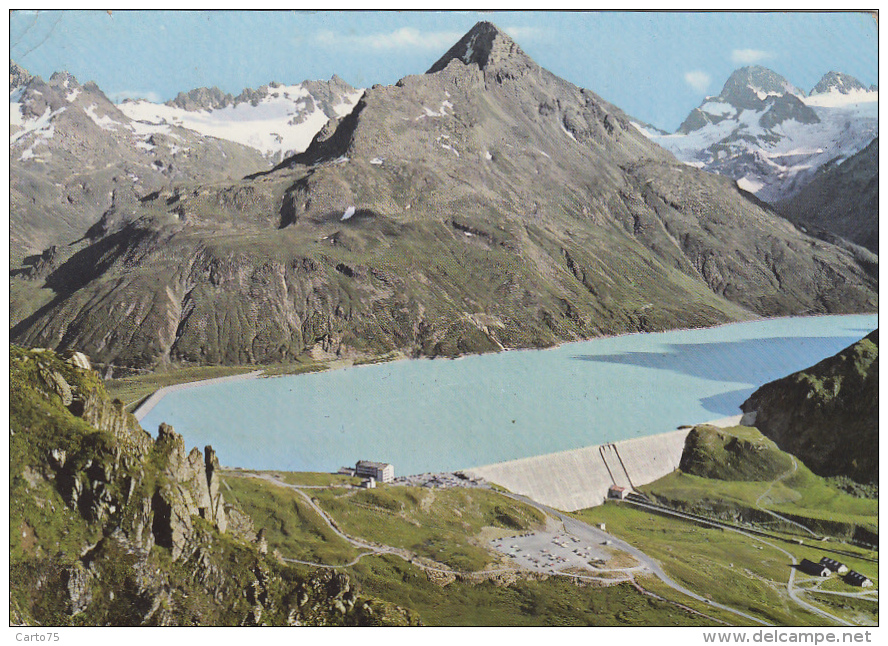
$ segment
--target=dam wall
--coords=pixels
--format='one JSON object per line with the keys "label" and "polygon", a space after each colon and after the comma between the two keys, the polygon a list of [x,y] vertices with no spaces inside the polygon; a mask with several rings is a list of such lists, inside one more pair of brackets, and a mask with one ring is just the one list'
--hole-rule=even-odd
{"label": "dam wall", "polygon": [[571,511],[600,505],[606,499],[608,490],[614,484],[629,488],[637,487],[657,480],[678,468],[689,428],[677,431],[506,462],[463,470],[469,475],[483,478],[536,501],[564,511]]}
{"label": "dam wall", "polygon": [[[600,505],[606,499],[608,490],[614,484],[631,489],[653,482],[678,468],[687,435],[691,431],[689,427],[670,432],[505,462],[463,470],[467,475],[483,478],[536,501],[564,511],[571,511]],[[709,421],[709,425],[725,428],[740,424],[741,415]]]}

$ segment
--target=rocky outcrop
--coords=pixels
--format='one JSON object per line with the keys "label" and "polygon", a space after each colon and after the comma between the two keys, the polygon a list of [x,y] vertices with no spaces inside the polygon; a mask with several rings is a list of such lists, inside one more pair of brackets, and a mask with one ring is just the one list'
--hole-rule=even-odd
{"label": "rocky outcrop", "polygon": [[26,85],[33,77],[23,68],[12,60],[10,60],[10,91],[12,91],[16,88]]}
{"label": "rocky outcrop", "polygon": [[256,532],[250,518],[227,505],[220,491],[219,460],[211,447],[187,451],[182,437],[163,424],[155,441],[115,403],[109,402],[98,376],[82,368],[89,358],[73,354],[66,360],[49,350],[30,351],[12,347],[10,365],[10,524],[23,530],[11,532],[10,583],[10,614],[18,624],[53,625],[394,625],[417,623],[408,611],[362,596],[355,582],[345,574],[325,571],[313,576],[294,571],[278,559],[268,557],[265,531]]}
{"label": "rocky outcrop", "polygon": [[875,254],[879,253],[879,143],[877,137],[863,150],[840,163],[829,163],[822,167],[807,186],[791,199],[779,204],[778,209],[782,215],[804,229],[825,239],[838,236],[864,247]]}
{"label": "rocky outcrop", "polygon": [[217,87],[208,88],[203,87],[193,89],[187,92],[181,92],[173,99],[167,102],[166,105],[180,108],[191,111],[201,111],[205,110],[210,111],[216,109],[223,108],[233,103],[234,99],[231,94],[224,93]]}
{"label": "rocky outcrop", "polygon": [[756,427],[783,450],[799,457],[814,472],[822,476],[844,476],[863,484],[878,484],[879,419],[878,414],[878,329],[857,343],[809,368],[762,386],[742,406],[748,424]]}
{"label": "rocky outcrop", "polygon": [[689,432],[686,440],[679,467],[682,472],[706,478],[731,481],[769,481],[777,479],[791,468],[790,458],[778,450],[773,442],[757,434],[747,433],[739,436],[710,425],[697,425]]}
{"label": "rocky outcrop", "polygon": [[207,446],[202,454],[196,447],[186,455],[183,438],[174,432],[171,426],[161,424],[153,450],[156,458],[163,467],[167,482],[156,491],[152,500],[152,506],[154,510],[153,530],[157,544],[170,548],[174,559],[182,555],[188,546],[193,533],[192,516],[202,518],[224,534],[228,524],[223,497],[219,492],[219,462],[212,447]]}

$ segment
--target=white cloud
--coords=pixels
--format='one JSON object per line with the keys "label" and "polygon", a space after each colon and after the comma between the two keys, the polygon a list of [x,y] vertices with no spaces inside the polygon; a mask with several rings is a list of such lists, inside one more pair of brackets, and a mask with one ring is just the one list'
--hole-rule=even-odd
{"label": "white cloud", "polygon": [[734,49],[731,54],[731,58],[732,62],[740,64],[752,64],[773,57],[772,53],[763,50],[749,49]]}
{"label": "white cloud", "polygon": [[504,27],[502,30],[512,38],[518,41],[523,40],[528,40],[541,37],[545,34],[545,30],[539,27],[525,26],[512,26],[508,27]]}
{"label": "white cloud", "polygon": [[684,81],[694,89],[700,92],[705,92],[711,81],[711,76],[705,72],[698,70],[685,72]]}
{"label": "white cloud", "polygon": [[153,103],[161,103],[162,100],[159,94],[153,91],[131,90],[124,90],[108,94],[108,98],[115,104],[121,103],[126,99],[144,99]]}
{"label": "white cloud", "polygon": [[317,33],[315,39],[319,44],[327,46],[356,46],[379,50],[402,48],[437,49],[448,48],[457,42],[463,34],[459,32],[442,31],[432,32],[422,32],[417,29],[409,27],[404,27],[391,32],[360,35],[350,35],[338,34],[332,31],[321,31]]}

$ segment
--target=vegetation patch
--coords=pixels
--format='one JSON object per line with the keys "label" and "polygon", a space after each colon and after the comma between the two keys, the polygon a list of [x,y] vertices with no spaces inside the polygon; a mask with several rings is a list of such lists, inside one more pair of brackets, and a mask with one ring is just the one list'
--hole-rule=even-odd
{"label": "vegetation patch", "polygon": [[347,534],[372,541],[403,548],[461,571],[475,571],[487,568],[495,557],[478,538],[484,527],[499,527],[517,531],[531,530],[545,525],[545,516],[533,507],[506,499],[496,493],[480,489],[430,489],[396,486],[381,486],[374,490],[346,491],[335,489],[313,490],[311,494]]}
{"label": "vegetation patch", "polygon": [[[607,522],[608,531],[634,545],[660,562],[666,573],[678,583],[704,597],[779,625],[822,625],[824,619],[801,608],[789,599],[786,589],[791,563],[785,554],[754,539],[729,531],[703,526],[687,521],[660,516],[625,504],[610,502],[598,507],[574,513],[581,520],[592,523]],[[806,558],[813,558],[817,553],[814,549],[796,545],[791,550],[788,543],[780,546],[794,554],[804,553]],[[669,598],[683,602],[688,598],[674,592]],[[732,623],[743,622],[736,615]]]}
{"label": "vegetation patch", "polygon": [[273,486],[261,480],[245,477],[225,477],[224,482],[231,499],[250,516],[257,528],[265,528],[269,549],[276,550],[284,557],[324,564],[341,564],[349,562],[358,555],[358,550],[335,533],[318,513],[296,492],[289,488]]}
{"label": "vegetation patch", "polygon": [[713,625],[711,621],[666,602],[647,596],[628,584],[600,587],[580,585],[566,577],[551,577],[538,580],[520,579],[508,584],[491,580],[477,584],[455,581],[443,587],[432,582],[422,570],[393,556],[376,556],[363,559],[347,571],[361,584],[364,593],[414,610],[427,626],[606,626],[629,625],[664,626]]}

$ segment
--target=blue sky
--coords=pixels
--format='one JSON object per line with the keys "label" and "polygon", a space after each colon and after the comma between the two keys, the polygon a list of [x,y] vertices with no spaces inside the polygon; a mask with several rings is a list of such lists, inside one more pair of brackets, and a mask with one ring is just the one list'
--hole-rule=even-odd
{"label": "blue sky", "polygon": [[851,74],[867,85],[877,83],[878,37],[876,22],[866,14],[778,13],[737,13],[341,12],[187,12],[23,11],[10,14],[10,57],[28,70],[47,79],[55,70],[68,70],[82,82],[93,80],[112,98],[135,95],[163,101],[194,87],[214,85],[234,94],[273,81],[289,83],[338,75],[356,87],[394,83],[399,77],[422,73],[478,20],[490,20],[509,33],[532,58],[554,73],[591,90],[637,118],[672,131],[705,96],[717,94],[734,68],[757,63],[776,71],[807,92],[830,69]]}

